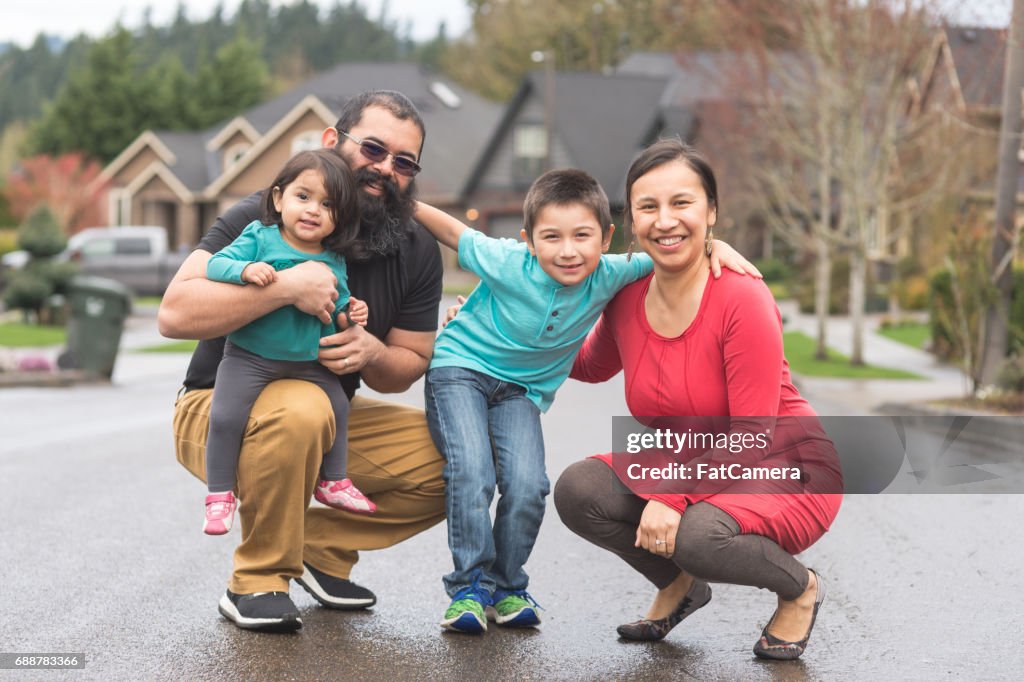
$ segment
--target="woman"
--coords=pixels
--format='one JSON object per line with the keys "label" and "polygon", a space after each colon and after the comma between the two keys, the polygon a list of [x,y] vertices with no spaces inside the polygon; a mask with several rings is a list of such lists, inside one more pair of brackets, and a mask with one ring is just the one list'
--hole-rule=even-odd
{"label": "woman", "polygon": [[[619,555],[659,589],[645,619],[617,628],[624,640],[661,640],[676,624],[711,600],[710,581],[768,588],[778,596],[778,608],[753,648],[756,656],[789,660],[802,655],[826,590],[824,580],[793,557],[825,534],[839,509],[842,485],[835,451],[815,419],[814,412],[793,387],[782,349],[781,317],[767,287],[761,281],[727,272],[719,280],[711,279],[706,249],[719,210],[716,181],[709,165],[698,153],[678,140],[662,140],[643,151],[629,169],[626,184],[627,227],[631,221],[635,246],[652,256],[654,273],[622,290],[608,306],[577,358],[572,377],[589,382],[605,381],[623,369],[630,413],[647,417],[723,417],[731,434],[762,432],[768,442],[737,455],[724,450],[697,453],[698,460],[721,462],[733,456],[746,467],[800,464],[804,480],[769,488],[709,481],[663,492],[643,492],[625,473],[621,457],[606,455],[575,463],[564,472],[555,487],[555,504],[564,523],[582,537]],[[621,482],[631,489],[624,494],[608,494]]]}

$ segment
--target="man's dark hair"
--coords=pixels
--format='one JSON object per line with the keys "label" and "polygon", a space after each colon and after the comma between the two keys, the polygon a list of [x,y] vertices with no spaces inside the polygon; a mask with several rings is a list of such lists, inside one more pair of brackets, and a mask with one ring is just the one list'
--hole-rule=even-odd
{"label": "man's dark hair", "polygon": [[[422,145],[426,135],[424,122],[417,108],[409,98],[400,92],[389,90],[373,90],[360,93],[348,99],[343,106],[334,128],[339,131],[347,132],[360,123],[364,110],[369,107],[374,106],[382,108],[386,110],[399,120],[411,120],[418,128],[421,134],[421,148],[417,152],[417,158],[422,154]],[[339,138],[339,145],[344,141]]]}
{"label": "man's dark hair", "polygon": [[355,176],[343,158],[331,149],[320,149],[300,152],[289,159],[272,183],[264,192],[262,199],[264,223],[281,225],[282,216],[274,204],[274,189],[281,193],[305,171],[314,169],[322,176],[326,193],[331,205],[330,210],[334,226],[333,232],[321,241],[324,248],[346,257],[352,248],[359,229],[360,210],[358,200],[358,191]]}
{"label": "man's dark hair", "polygon": [[576,169],[562,169],[549,171],[542,175],[531,185],[524,202],[524,228],[528,237],[532,242],[534,225],[540,212],[546,207],[552,205],[558,206],[581,205],[591,211],[599,224],[603,235],[607,235],[612,223],[611,213],[608,198],[596,179],[586,172]]}

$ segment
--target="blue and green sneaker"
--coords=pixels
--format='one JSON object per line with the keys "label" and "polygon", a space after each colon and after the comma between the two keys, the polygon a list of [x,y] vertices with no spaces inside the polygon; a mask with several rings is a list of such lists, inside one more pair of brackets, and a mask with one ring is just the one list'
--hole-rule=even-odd
{"label": "blue and green sneaker", "polygon": [[487,595],[471,586],[463,589],[454,596],[440,623],[442,628],[452,631],[473,634],[480,634],[487,630],[484,607],[491,602]]}
{"label": "blue and green sneaker", "polygon": [[487,606],[487,615],[499,625],[510,627],[534,627],[540,624],[541,620],[537,611],[541,608],[528,592],[521,590],[511,591],[499,590],[494,594],[493,606]]}

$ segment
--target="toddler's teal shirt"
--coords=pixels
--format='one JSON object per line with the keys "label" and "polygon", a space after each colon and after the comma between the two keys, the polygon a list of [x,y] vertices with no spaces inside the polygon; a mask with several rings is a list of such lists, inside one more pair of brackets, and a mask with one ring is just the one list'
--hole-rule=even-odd
{"label": "toddler's teal shirt", "polygon": [[[307,261],[319,261],[328,265],[338,280],[338,299],[333,318],[348,305],[347,271],[345,261],[341,256],[326,250],[319,254],[311,254],[296,250],[284,241],[277,225],[266,225],[259,221],[252,221],[232,243],[211,257],[207,267],[207,279],[245,285],[240,276],[246,266],[256,261],[271,264],[277,272]],[[269,359],[298,361],[317,360],[320,338],[333,334],[338,330],[333,323],[325,325],[317,318],[289,305],[275,310],[231,333],[226,337],[233,343],[255,354]]]}

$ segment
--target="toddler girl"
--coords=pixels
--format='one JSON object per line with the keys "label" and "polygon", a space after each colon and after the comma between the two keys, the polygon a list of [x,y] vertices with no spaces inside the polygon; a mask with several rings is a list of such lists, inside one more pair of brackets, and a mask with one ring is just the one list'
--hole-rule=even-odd
{"label": "toddler girl", "polygon": [[323,504],[356,513],[373,513],[377,508],[346,478],[348,400],[337,377],[317,361],[320,339],[354,323],[365,325],[369,313],[364,302],[349,296],[344,254],[353,241],[358,223],[357,187],[351,170],[336,152],[327,149],[301,152],[290,159],[263,196],[264,221],[253,221],[230,245],[210,258],[207,268],[208,279],[230,283],[272,287],[278,272],[312,259],[329,265],[338,282],[338,305],[331,318],[338,323],[326,324],[290,305],[279,308],[228,335],[223,358],[216,375],[206,453],[208,491],[204,532],[211,535],[228,533],[238,503],[233,492],[241,442],[253,404],[264,387],[273,380],[288,378],[310,381],[324,389],[334,410],[337,436],[331,449],[324,455],[314,497]]}

